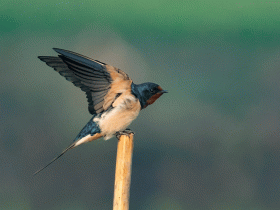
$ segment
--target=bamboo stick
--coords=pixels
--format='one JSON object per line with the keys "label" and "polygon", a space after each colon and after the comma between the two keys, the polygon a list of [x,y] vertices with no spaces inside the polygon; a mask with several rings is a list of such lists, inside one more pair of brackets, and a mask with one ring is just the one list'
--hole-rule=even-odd
{"label": "bamboo stick", "polygon": [[130,136],[125,135],[121,135],[118,142],[117,151],[116,165],[115,178],[114,193],[113,210],[128,210],[129,208],[129,196],[131,177],[131,167],[132,163],[133,147],[133,134],[128,135]]}

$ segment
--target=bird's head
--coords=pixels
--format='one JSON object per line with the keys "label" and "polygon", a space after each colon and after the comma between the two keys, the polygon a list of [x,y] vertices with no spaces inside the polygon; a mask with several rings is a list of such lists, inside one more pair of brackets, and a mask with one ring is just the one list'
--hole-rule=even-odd
{"label": "bird's head", "polygon": [[163,93],[167,93],[167,91],[162,89],[158,84],[147,82],[148,83],[143,83],[139,85],[132,84],[132,91],[135,96],[139,99],[141,106],[142,109],[146,108],[149,105],[153,104]]}

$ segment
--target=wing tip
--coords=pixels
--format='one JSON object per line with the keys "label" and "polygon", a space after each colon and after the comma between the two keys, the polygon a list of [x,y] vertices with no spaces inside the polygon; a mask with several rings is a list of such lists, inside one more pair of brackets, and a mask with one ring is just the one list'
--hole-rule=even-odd
{"label": "wing tip", "polygon": [[52,48],[54,51],[60,54],[63,54],[61,53],[65,52],[65,50],[57,48]]}
{"label": "wing tip", "polygon": [[37,56],[38,59],[44,62],[45,62],[45,57],[47,56]]}

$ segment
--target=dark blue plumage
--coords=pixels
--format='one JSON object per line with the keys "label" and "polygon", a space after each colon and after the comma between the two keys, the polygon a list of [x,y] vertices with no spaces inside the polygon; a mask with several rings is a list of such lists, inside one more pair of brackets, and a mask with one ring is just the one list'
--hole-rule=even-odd
{"label": "dark blue plumage", "polygon": [[95,118],[99,116],[95,114],[84,127],[77,136],[74,141],[74,142],[90,134],[92,136],[97,133],[100,133],[101,131],[98,125],[98,124],[93,121],[94,117]]}
{"label": "dark blue plumage", "polygon": [[[133,94],[139,99],[141,106],[142,109],[148,106],[149,104],[149,99],[153,98],[151,97],[158,94],[159,96],[163,94],[163,93],[167,93],[167,91],[163,90],[162,89],[158,84],[147,82],[148,83],[144,83],[137,85],[133,83],[131,84],[131,88],[132,94]],[[157,99],[156,97],[155,101]],[[152,104],[154,102],[153,100]]]}

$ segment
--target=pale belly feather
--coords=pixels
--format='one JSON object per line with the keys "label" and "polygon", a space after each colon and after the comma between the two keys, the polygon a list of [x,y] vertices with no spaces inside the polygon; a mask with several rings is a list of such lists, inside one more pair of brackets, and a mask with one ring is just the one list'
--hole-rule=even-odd
{"label": "pale belly feather", "polygon": [[133,96],[129,94],[124,94],[115,101],[113,105],[114,108],[111,111],[103,113],[99,118],[94,119],[95,122],[98,123],[99,127],[101,131],[101,134],[104,138],[104,140],[107,140],[113,137],[113,136],[116,132],[125,130],[138,115],[141,108],[140,101]]}

